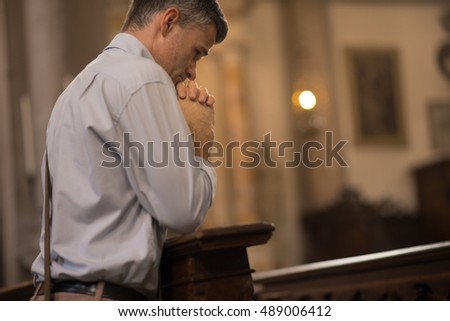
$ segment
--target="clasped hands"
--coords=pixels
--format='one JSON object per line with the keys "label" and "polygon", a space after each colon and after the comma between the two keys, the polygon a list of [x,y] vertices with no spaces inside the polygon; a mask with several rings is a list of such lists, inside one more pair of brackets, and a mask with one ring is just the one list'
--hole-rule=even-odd
{"label": "clasped hands", "polygon": [[195,81],[191,80],[186,83],[179,82],[176,86],[179,103],[187,123],[194,136],[194,141],[196,142],[195,155],[202,157],[207,160],[209,159],[208,146],[207,142],[212,142],[214,139],[214,134],[215,114],[214,109],[215,97],[209,94],[207,89],[203,87],[199,87]]}

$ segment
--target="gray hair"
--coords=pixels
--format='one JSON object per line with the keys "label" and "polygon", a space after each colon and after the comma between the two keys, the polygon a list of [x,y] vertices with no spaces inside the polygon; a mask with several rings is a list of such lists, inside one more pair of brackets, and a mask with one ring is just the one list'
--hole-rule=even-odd
{"label": "gray hair", "polygon": [[184,27],[189,26],[204,26],[214,24],[217,30],[216,39],[216,43],[222,42],[225,38],[228,32],[228,23],[217,0],[132,0],[123,26],[122,31],[137,29],[141,28],[148,24],[156,13],[163,11],[170,7],[174,7],[178,9],[180,13],[180,25]]}

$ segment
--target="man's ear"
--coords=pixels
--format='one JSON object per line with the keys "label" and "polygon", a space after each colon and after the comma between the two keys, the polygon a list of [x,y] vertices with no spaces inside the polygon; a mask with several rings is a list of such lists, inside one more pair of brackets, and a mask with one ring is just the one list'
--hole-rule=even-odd
{"label": "man's ear", "polygon": [[179,10],[176,8],[172,7],[167,9],[166,9],[163,15],[161,22],[161,28],[162,34],[164,37],[173,30],[174,26],[179,22],[180,17]]}

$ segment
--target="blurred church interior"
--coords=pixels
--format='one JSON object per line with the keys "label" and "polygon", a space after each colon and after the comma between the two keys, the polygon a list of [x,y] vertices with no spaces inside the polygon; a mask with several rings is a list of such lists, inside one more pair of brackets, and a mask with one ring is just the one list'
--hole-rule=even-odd
{"label": "blurred church interior", "polygon": [[[197,80],[216,96],[216,140],[226,146],[233,142],[258,142],[244,153],[230,147],[217,170],[218,184],[215,202],[202,229],[262,222],[273,223],[276,229],[268,244],[249,249],[249,258],[256,271],[265,271],[308,263],[450,240],[450,2],[437,0],[222,0],[221,4],[230,23],[230,33],[225,42],[214,48],[208,58],[200,62]],[[128,6],[129,0],[0,0],[0,287],[31,279],[30,266],[37,253],[42,204],[40,173],[47,121],[55,101],[63,89],[109,42],[119,30]],[[315,98],[310,110],[298,98],[303,91],[311,91]]]}

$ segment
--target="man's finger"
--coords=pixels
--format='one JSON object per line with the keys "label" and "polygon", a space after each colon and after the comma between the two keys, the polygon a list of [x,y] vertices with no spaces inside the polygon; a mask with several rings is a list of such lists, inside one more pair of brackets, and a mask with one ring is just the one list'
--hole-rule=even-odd
{"label": "man's finger", "polygon": [[212,95],[208,95],[208,97],[206,101],[206,105],[210,107],[214,107],[212,106],[214,105],[216,101],[214,96]]}
{"label": "man's finger", "polygon": [[187,96],[187,90],[186,85],[182,82],[178,82],[176,86],[177,93],[179,98],[181,99],[185,99]]}
{"label": "man's finger", "polygon": [[188,83],[188,92],[189,98],[193,101],[197,100],[199,95],[199,90],[196,82],[192,80],[191,79]]}
{"label": "man's finger", "polygon": [[201,87],[199,89],[199,95],[198,99],[199,103],[204,104],[206,104],[207,100],[209,96],[209,94],[207,88]]}

